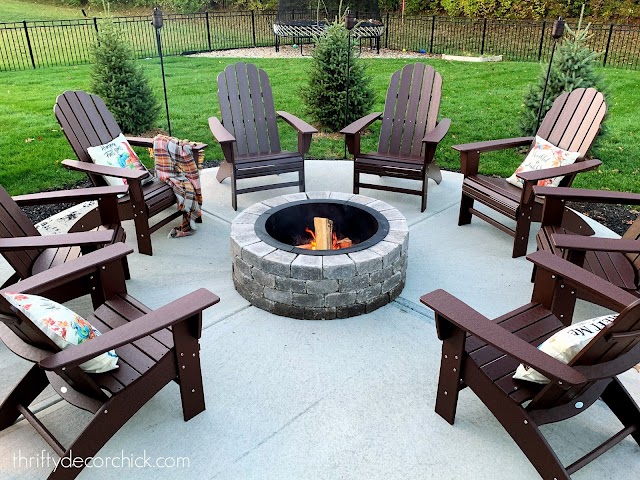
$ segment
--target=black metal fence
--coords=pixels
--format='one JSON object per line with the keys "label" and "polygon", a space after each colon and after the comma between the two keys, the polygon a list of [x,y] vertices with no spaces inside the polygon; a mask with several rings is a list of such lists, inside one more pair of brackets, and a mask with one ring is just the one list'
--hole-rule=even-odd
{"label": "black metal fence", "polygon": [[[457,18],[430,16],[404,16],[386,13],[382,19],[385,25],[382,41],[384,48],[440,54],[471,55],[503,55],[505,60],[524,61],[539,61],[547,58],[552,44],[551,32],[552,22],[544,21]],[[96,17],[72,20],[42,21],[0,23],[0,71],[10,71],[61,65],[88,64],[102,20]],[[170,55],[259,46],[273,46],[275,42],[273,28],[276,12],[251,12],[202,13],[186,15],[166,15],[162,33],[164,54]],[[602,53],[601,60],[603,66],[633,69],[640,69],[640,25],[592,24],[590,30],[592,34],[589,43],[591,48]],[[127,34],[137,56],[143,58],[157,56],[154,30],[151,24],[151,16],[115,17]],[[284,43],[292,43],[295,39],[282,39]],[[568,22],[573,28],[576,23]]]}

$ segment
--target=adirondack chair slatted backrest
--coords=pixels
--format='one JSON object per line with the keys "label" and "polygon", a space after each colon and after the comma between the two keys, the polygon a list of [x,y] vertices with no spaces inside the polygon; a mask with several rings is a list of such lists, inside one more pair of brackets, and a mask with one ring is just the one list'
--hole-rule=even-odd
{"label": "adirondack chair slatted backrest", "polygon": [[223,126],[236,138],[234,148],[236,156],[249,156],[265,154],[273,154],[281,152],[277,124],[277,120],[271,86],[267,75],[264,70],[258,69],[254,64],[237,63],[228,66],[217,77],[219,101]]}
{"label": "adirondack chair slatted backrest", "polygon": [[[93,163],[87,152],[87,148],[105,144],[109,142],[122,133],[114,117],[100,97],[81,91],[67,91],[57,97],[54,109],[54,113],[79,161]],[[98,175],[90,175],[92,182],[97,186],[106,186],[107,184],[103,177]]]}
{"label": "adirondack chair slatted backrest", "polygon": [[[640,362],[640,298],[624,309],[618,316],[612,324],[602,330],[590,342],[568,365],[575,366],[580,366],[596,376],[605,373],[602,378],[609,379],[630,369]],[[559,405],[576,400],[579,395],[586,394],[594,400],[598,398],[601,391],[596,395],[590,395],[589,390],[595,387],[596,391],[604,388],[608,382],[600,382],[600,388],[596,387],[598,380],[566,390],[554,383],[547,385],[530,404],[535,408]],[[611,370],[604,372],[599,365],[607,362],[613,362],[614,364]]]}
{"label": "adirondack chair slatted backrest", "polygon": [[[5,238],[10,238],[32,236],[40,236],[40,234],[28,217],[1,186],[0,189],[0,237]],[[11,265],[21,278],[26,278],[30,276],[32,267],[35,261],[42,252],[40,249],[26,250],[7,252],[2,253],[7,262]]]}
{"label": "adirondack chair slatted backrest", "polygon": [[437,122],[441,97],[442,83],[441,75],[430,66],[420,63],[407,65],[401,70],[395,72],[392,76],[387,93],[381,126],[378,153],[395,155],[421,157],[423,147],[422,140],[426,133],[434,129]]}
{"label": "adirondack chair slatted backrest", "polygon": [[559,148],[573,152],[580,152],[581,156],[585,155],[595,139],[600,129],[601,124],[606,114],[607,108],[603,94],[592,88],[580,88],[561,95],[554,101],[551,109],[547,112],[536,134]]}

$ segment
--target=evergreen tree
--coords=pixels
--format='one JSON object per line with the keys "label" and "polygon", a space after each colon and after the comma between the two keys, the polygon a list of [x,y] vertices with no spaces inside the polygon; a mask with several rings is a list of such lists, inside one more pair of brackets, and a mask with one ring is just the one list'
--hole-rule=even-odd
{"label": "evergreen tree", "polygon": [[107,17],[101,24],[98,35],[98,43],[93,50],[93,67],[91,75],[91,90],[105,101],[106,105],[113,114],[120,127],[125,133],[137,135],[150,129],[154,126],[160,110],[159,104],[150,87],[142,69],[136,65],[132,49],[126,42],[117,26],[111,18]]}
{"label": "evergreen tree", "polygon": [[328,131],[335,132],[340,130],[353,121],[369,113],[374,101],[374,94],[370,77],[366,75],[365,66],[361,61],[357,49],[351,48],[351,53],[349,75],[349,105],[346,125],[345,120],[346,86],[347,82],[347,58],[349,49],[348,32],[344,25],[344,17],[339,17],[327,27],[323,34],[316,39],[316,46],[312,54],[308,85],[300,91],[307,113],[315,122]]}
{"label": "evergreen tree", "polygon": [[[541,120],[550,108],[554,100],[563,93],[582,87],[586,88],[593,87],[602,92],[604,87],[604,79],[596,70],[596,61],[600,54],[589,49],[586,44],[589,37],[589,25],[581,29],[581,19],[575,31],[566,26],[567,37],[558,48],[550,74],[541,115]],[[547,71],[546,66],[541,72],[536,83],[530,86],[523,100],[523,110],[521,116],[521,129],[524,135],[534,135]]]}

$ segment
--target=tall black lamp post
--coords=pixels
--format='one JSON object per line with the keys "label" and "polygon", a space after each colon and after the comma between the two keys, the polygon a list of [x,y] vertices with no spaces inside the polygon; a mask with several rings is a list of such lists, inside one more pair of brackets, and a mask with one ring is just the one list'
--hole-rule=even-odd
{"label": "tall black lamp post", "polygon": [[539,127],[542,115],[543,107],[544,102],[552,64],[557,42],[563,35],[565,28],[565,22],[561,16],[553,23],[552,32],[553,43],[552,48],[551,55],[545,81],[541,99],[538,113],[536,127],[536,132]]}
{"label": "tall black lamp post", "polygon": [[[349,11],[345,17],[345,27],[347,31],[348,35],[347,67],[346,80],[346,92],[344,121],[345,127],[348,125],[349,97],[350,71],[351,43],[351,31],[354,27],[356,22],[355,16]],[[346,139],[345,137],[344,152],[344,158],[346,158],[346,152],[347,148],[346,143]]]}
{"label": "tall black lamp post", "polygon": [[152,24],[155,29],[158,52],[160,59],[162,76],[164,95],[166,113],[168,128],[169,136],[171,136],[171,129],[169,111],[168,105],[167,92],[163,60],[162,43],[161,38],[160,31],[163,26],[163,18],[162,11],[156,6],[153,11],[153,17]]}

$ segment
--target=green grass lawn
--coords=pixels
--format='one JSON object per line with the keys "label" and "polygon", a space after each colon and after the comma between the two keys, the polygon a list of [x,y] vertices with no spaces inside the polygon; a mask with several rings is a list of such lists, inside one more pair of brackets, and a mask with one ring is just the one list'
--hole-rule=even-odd
{"label": "green grass lawn", "polygon": [[[0,77],[0,154],[2,161],[0,183],[13,195],[73,184],[84,177],[61,167],[60,160],[74,156],[59,128],[52,111],[56,96],[67,89],[88,89],[90,65],[2,73]],[[452,119],[451,130],[437,152],[437,160],[445,169],[459,169],[459,159],[451,144],[519,136],[517,120],[523,94],[541,67],[531,63],[462,63],[428,60],[444,78],[441,115]],[[603,160],[603,166],[598,171],[579,176],[574,186],[640,192],[640,183],[636,180],[640,164],[640,144],[637,115],[640,105],[640,76],[634,71],[607,69],[605,73],[609,84],[607,133],[594,147],[593,156]],[[238,60],[227,58],[195,58],[173,57],[165,60],[172,129],[174,136],[210,143],[206,158],[221,160],[222,154],[208,128],[207,117],[219,114],[216,92],[216,76],[228,64]],[[308,59],[257,59],[254,63],[265,69],[271,79],[277,109],[288,111],[306,119],[298,92],[306,84]],[[391,73],[404,65],[407,60],[366,60],[376,92],[375,112],[382,109],[385,93]],[[480,166],[483,173],[509,176],[524,158],[519,152],[509,151],[484,155]],[[310,153],[312,158],[342,158],[343,138],[334,134],[321,134],[314,138]],[[141,61],[158,99],[162,99],[162,85],[158,60]],[[295,149],[296,133],[282,123],[283,148]],[[374,149],[377,141],[378,124],[363,141],[363,149]],[[166,130],[166,119],[162,115],[156,127]]]}
{"label": "green grass lawn", "polygon": [[[45,0],[41,1],[25,0],[2,0],[0,3],[0,23],[7,22],[19,22],[25,20],[29,21],[42,20],[65,20],[77,18],[83,18],[82,9],[83,8],[89,17],[98,16],[102,16],[103,12],[102,6],[94,5],[84,7],[71,7],[54,3]],[[112,6],[110,11],[117,15],[131,15],[150,14],[151,8],[142,9],[138,8],[119,8]]]}

